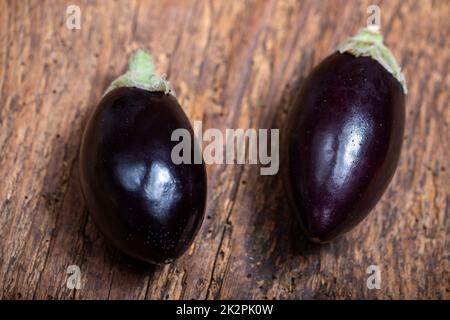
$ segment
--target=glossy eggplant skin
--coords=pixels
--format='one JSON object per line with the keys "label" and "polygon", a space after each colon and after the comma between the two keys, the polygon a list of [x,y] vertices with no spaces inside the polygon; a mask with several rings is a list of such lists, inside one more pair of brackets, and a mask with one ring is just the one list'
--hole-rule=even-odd
{"label": "glossy eggplant skin", "polygon": [[104,96],[88,123],[83,136],[80,153],[81,186],[87,207],[97,227],[111,243],[128,255],[143,261],[156,264],[167,263],[180,256],[191,244],[203,220],[207,191],[206,171],[203,164],[174,164],[171,159],[172,148],[179,142],[170,140],[173,130],[180,128],[187,129],[194,138],[191,124],[176,99],[172,95],[156,92],[151,92],[136,88],[123,87],[115,89]]}
{"label": "glossy eggplant skin", "polygon": [[376,61],[369,57],[355,57],[347,53],[343,54],[336,52],[321,62],[305,80],[295,102],[289,111],[284,134],[284,184],[294,211],[308,237],[315,242],[327,242],[351,229],[366,217],[379,200],[386,189],[397,167],[403,138],[405,113],[405,96],[399,82]]}

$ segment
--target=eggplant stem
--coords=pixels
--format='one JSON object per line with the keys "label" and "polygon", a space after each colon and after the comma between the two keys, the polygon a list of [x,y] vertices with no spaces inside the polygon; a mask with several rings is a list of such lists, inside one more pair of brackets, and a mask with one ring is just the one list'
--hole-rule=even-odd
{"label": "eggplant stem", "polygon": [[152,57],[149,53],[142,49],[137,49],[132,55],[129,62],[128,71],[114,80],[107,89],[104,94],[105,95],[116,88],[125,87],[134,87],[153,92],[161,92],[175,96],[175,93],[166,79],[166,74],[159,75],[155,73],[155,69]]}
{"label": "eggplant stem", "polygon": [[357,35],[348,39],[338,47],[338,50],[341,54],[347,52],[357,57],[362,56],[366,56],[370,57],[378,62],[399,81],[405,94],[408,92],[405,77],[394,56],[388,47],[385,46],[383,42],[383,37],[377,29],[371,28],[364,28],[359,31]]}

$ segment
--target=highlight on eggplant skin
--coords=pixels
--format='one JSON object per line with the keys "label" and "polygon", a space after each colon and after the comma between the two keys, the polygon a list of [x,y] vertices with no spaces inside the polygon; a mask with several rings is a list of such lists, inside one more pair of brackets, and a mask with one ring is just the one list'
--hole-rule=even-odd
{"label": "highlight on eggplant skin", "polygon": [[284,134],[283,169],[284,184],[293,210],[307,236],[313,241],[321,243],[328,242],[353,228],[366,217],[382,196],[395,172],[400,154],[404,131],[406,86],[402,88],[402,83],[373,58],[364,56],[357,57],[351,54],[336,52],[323,60],[304,81],[295,103],[289,110]]}
{"label": "highlight on eggplant skin", "polygon": [[[172,132],[176,129],[183,128],[194,134],[190,123],[174,95],[159,90],[149,91],[150,85],[144,82],[140,88],[132,86],[121,86],[129,80],[119,77],[119,84],[113,83],[96,108],[86,127],[82,140],[80,151],[80,181],[87,208],[98,228],[109,242],[126,254],[136,259],[155,264],[168,263],[182,255],[191,244],[203,221],[207,190],[206,172],[204,164],[173,164],[171,157],[172,148],[179,142],[171,140]],[[192,143],[192,153],[196,152],[197,145]],[[158,88],[168,86],[158,83]]]}

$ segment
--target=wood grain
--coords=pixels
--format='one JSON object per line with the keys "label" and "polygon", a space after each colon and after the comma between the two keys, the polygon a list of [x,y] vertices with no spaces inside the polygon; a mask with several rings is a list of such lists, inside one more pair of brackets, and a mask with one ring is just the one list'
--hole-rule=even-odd
{"label": "wood grain", "polygon": [[[210,299],[245,298],[271,299],[352,298],[388,299],[395,298],[450,299],[450,127],[450,68],[450,1],[265,1],[215,0],[181,1],[169,0],[147,1],[76,1],[82,12],[81,30],[68,30],[65,25],[67,1],[0,1],[0,299]],[[250,165],[208,165],[209,192],[206,218],[194,244],[184,256],[170,265],[158,267],[136,263],[107,245],[93,224],[83,204],[78,181],[78,150],[82,131],[87,119],[110,81],[125,69],[130,52],[142,46],[154,54],[158,72],[165,72],[174,86],[181,103],[191,120],[202,120],[204,128],[279,128],[283,126],[290,101],[310,69],[334,50],[339,43],[366,23],[366,7],[373,2],[381,7],[383,33],[386,41],[404,68],[409,86],[405,138],[399,167],[389,188],[370,216],[357,228],[329,245],[318,246],[306,242],[290,212],[279,175],[268,177],[259,176],[259,167]],[[380,290],[368,290],[366,269],[371,263],[380,266],[382,283]],[[81,290],[69,290],[66,286],[68,265],[80,265],[82,284]]]}

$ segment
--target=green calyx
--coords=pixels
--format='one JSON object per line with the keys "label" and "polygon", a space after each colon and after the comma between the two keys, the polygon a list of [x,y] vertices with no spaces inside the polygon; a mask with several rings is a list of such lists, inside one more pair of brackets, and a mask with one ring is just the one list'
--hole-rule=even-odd
{"label": "green calyx", "polygon": [[134,87],[153,92],[161,92],[175,96],[175,94],[164,74],[160,75],[156,74],[154,64],[151,55],[142,49],[139,49],[132,54],[129,62],[128,71],[114,80],[105,92],[104,95],[116,88],[125,87]]}
{"label": "green calyx", "polygon": [[338,51],[341,53],[347,52],[357,57],[362,56],[366,56],[370,57],[378,62],[399,81],[405,94],[408,92],[405,77],[397,63],[395,58],[391,51],[383,43],[383,37],[376,28],[362,28],[356,36],[350,38],[338,47]]}

